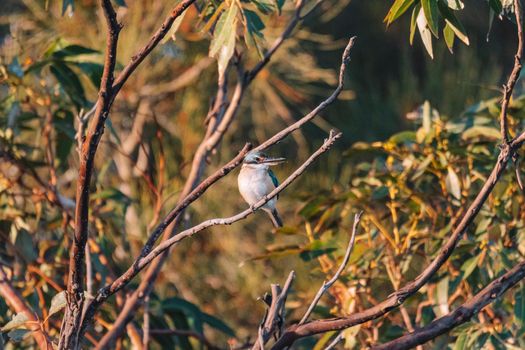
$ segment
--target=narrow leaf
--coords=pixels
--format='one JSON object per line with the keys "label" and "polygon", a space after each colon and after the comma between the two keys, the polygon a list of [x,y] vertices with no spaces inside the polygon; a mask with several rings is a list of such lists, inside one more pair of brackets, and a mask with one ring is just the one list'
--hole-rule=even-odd
{"label": "narrow leaf", "polygon": [[452,11],[445,5],[439,2],[439,9],[446,22],[454,32],[456,36],[468,46],[469,44],[469,39],[466,33],[465,29],[461,23],[456,17]]}
{"label": "narrow leaf", "polygon": [[438,1],[436,0],[421,0],[421,4],[423,9],[425,18],[427,22],[429,28],[434,36],[437,38],[439,37],[438,28],[438,18],[439,20]]}
{"label": "narrow leaf", "polygon": [[389,25],[406,12],[414,2],[414,0],[396,0],[392,6],[391,7],[384,20],[385,23],[386,21],[387,26]]}
{"label": "narrow leaf", "polygon": [[51,301],[51,305],[49,309],[49,316],[50,316],[58,312],[64,308],[65,308],[66,304],[67,304],[66,297],[66,293],[67,292],[63,291],[54,296]]}
{"label": "narrow leaf", "polygon": [[458,176],[454,170],[450,167],[449,166],[446,181],[446,186],[447,190],[454,198],[459,199],[461,198],[461,190],[460,181]]}
{"label": "narrow leaf", "polygon": [[443,30],[443,33],[444,39],[448,49],[449,49],[450,53],[453,53],[453,47],[455,35],[454,32],[451,27],[447,22]]}
{"label": "narrow leaf", "polygon": [[9,321],[6,325],[1,328],[0,329],[1,332],[6,332],[15,329],[19,328],[24,325],[28,321],[28,317],[23,313],[19,313],[15,315],[14,315],[11,321]]}
{"label": "narrow leaf", "polygon": [[423,9],[421,9],[417,17],[416,23],[422,40],[425,48],[430,57],[433,59],[432,36],[427,24],[427,21],[425,17]]}

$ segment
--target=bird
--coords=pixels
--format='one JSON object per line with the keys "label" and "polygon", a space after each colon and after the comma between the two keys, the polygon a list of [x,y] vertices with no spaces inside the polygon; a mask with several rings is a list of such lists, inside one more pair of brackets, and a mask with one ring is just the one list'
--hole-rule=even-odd
{"label": "bird", "polygon": [[[238,178],[238,188],[241,195],[248,204],[252,206],[275,189],[279,184],[278,179],[269,167],[280,164],[286,160],[286,158],[272,158],[261,152],[257,151],[252,151],[245,156]],[[283,223],[276,207],[278,196],[271,199],[261,207],[270,217],[275,228],[282,227]]]}

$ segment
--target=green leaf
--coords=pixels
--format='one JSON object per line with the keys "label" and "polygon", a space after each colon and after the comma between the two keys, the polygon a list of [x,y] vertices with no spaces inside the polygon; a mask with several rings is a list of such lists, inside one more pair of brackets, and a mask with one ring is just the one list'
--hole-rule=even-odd
{"label": "green leaf", "polygon": [[201,310],[194,304],[188,301],[181,298],[175,297],[163,300],[161,305],[163,310],[174,310],[183,312],[190,322],[190,324],[198,333],[203,334],[203,314]]}
{"label": "green leaf", "polygon": [[99,88],[103,71],[103,65],[98,63],[90,62],[69,62],[70,65],[74,65],[80,69],[89,79],[95,88]]}
{"label": "green leaf", "polygon": [[67,46],[54,52],[53,51],[52,56],[56,58],[62,58],[66,57],[82,55],[91,54],[99,54],[100,52],[83,46],[77,45],[69,45]]}
{"label": "green leaf", "polygon": [[217,23],[213,38],[210,47],[209,56],[217,58],[219,70],[219,74],[223,74],[234,52],[236,32],[237,16],[238,10],[236,4],[232,3],[230,7],[226,12],[222,14]]}
{"label": "green leaf", "polygon": [[50,70],[60,84],[62,88],[70,98],[77,107],[79,109],[86,105],[87,102],[85,98],[84,90],[77,75],[64,63],[59,61],[55,61],[50,67]]}
{"label": "green leaf", "polygon": [[465,5],[464,5],[463,1],[459,0],[445,0],[447,4],[448,7],[454,10],[459,10],[463,9]]}
{"label": "green leaf", "polygon": [[176,36],[175,35],[179,28],[182,22],[187,11],[184,11],[180,16],[176,18],[166,36],[162,39],[161,43],[164,44],[170,40],[170,39],[174,41],[176,40]]}
{"label": "green leaf", "polygon": [[448,171],[446,178],[446,188],[447,190],[454,198],[459,199],[461,198],[461,190],[460,181],[458,176],[454,170],[450,167],[449,166]]}
{"label": "green leaf", "polygon": [[421,7],[418,3],[414,8],[412,12],[410,26],[410,45],[413,45],[413,41],[415,34],[415,30],[417,26],[417,24],[416,22],[418,14],[421,9]]}
{"label": "green leaf", "polygon": [[301,253],[299,254],[300,258],[304,261],[309,261],[320,256],[336,251],[337,249],[336,245],[331,241],[326,241],[316,240],[306,245],[308,246],[303,247]]}
{"label": "green leaf", "polygon": [[15,329],[13,330],[12,330],[7,334],[10,339],[14,342],[21,342],[30,332],[30,330],[26,329]]}
{"label": "green leaf", "polygon": [[28,321],[28,317],[23,313],[17,313],[8,323],[1,328],[0,329],[1,332],[5,332],[22,327]]}
{"label": "green leaf", "polygon": [[470,258],[464,262],[461,268],[461,270],[463,273],[462,279],[464,280],[468,278],[470,276],[477,266],[478,260],[479,260],[479,256],[475,256]]}
{"label": "green leaf", "polygon": [[252,1],[256,6],[258,10],[262,13],[267,15],[273,12],[275,7],[275,5],[273,1],[269,0],[252,0]]}
{"label": "green leaf", "polygon": [[439,37],[438,26],[439,15],[438,6],[438,0],[421,0],[421,4],[423,9],[425,18],[427,22],[429,28],[434,36],[437,38]]}
{"label": "green leaf", "polygon": [[497,14],[501,13],[503,9],[502,4],[500,0],[489,0],[489,5],[492,10]]}
{"label": "green leaf", "polygon": [[453,30],[447,22],[443,30],[443,33],[444,39],[448,49],[449,49],[450,53],[453,53],[453,47],[455,35]]}
{"label": "green leaf", "polygon": [[49,309],[49,316],[50,316],[56,313],[65,308],[66,304],[67,304],[66,295],[66,291],[62,291],[54,296],[51,301],[51,305]]}
{"label": "green leaf", "polygon": [[246,19],[246,29],[245,40],[247,44],[255,47],[260,57],[264,56],[263,54],[260,42],[264,37],[262,31],[265,27],[264,24],[260,18],[257,13],[249,10],[243,10],[244,15]]}
{"label": "green leaf", "polygon": [[432,36],[432,34],[428,27],[427,22],[427,21],[424,14],[423,9],[421,9],[417,17],[416,21],[419,32],[425,48],[430,57],[433,59]]}
{"label": "green leaf", "polygon": [[523,329],[525,328],[525,284],[523,281],[521,284],[521,288],[517,291],[516,291],[514,299],[514,316],[516,320],[516,322],[522,330]]}
{"label": "green leaf", "polygon": [[127,7],[127,3],[126,5],[125,0],[113,0],[115,3],[116,4],[121,7]]}
{"label": "green leaf", "polygon": [[235,337],[236,336],[235,331],[224,322],[220,319],[219,319],[212,315],[203,312],[202,315],[202,319],[204,323],[218,330],[231,337]]}
{"label": "green leaf", "polygon": [[467,347],[468,334],[466,333],[462,333],[457,337],[453,350],[465,350],[469,349]]}
{"label": "green leaf", "polygon": [[465,29],[461,23],[456,17],[452,11],[446,5],[439,1],[439,9],[446,22],[454,32],[456,36],[468,46],[469,44],[469,39],[466,33]]}
{"label": "green leaf", "polygon": [[14,244],[21,254],[23,259],[28,263],[34,262],[38,258],[38,254],[34,245],[31,235],[23,228],[17,229],[13,225],[12,229],[16,231],[15,233]]}
{"label": "green leaf", "polygon": [[64,170],[67,168],[67,160],[69,156],[75,140],[74,117],[73,113],[67,110],[59,110],[54,114],[53,122],[56,132],[55,153],[58,164],[57,165],[59,169]]}
{"label": "green leaf", "polygon": [[389,25],[406,12],[414,2],[414,0],[396,0],[391,7],[384,20],[385,23],[386,21],[387,26]]}
{"label": "green leaf", "polygon": [[276,5],[278,10],[278,14],[281,15],[282,7],[284,6],[285,0],[276,0]]}
{"label": "green leaf", "polygon": [[461,137],[463,140],[467,140],[475,138],[481,138],[493,141],[499,140],[501,136],[499,130],[493,127],[485,126],[473,126],[462,133]]}

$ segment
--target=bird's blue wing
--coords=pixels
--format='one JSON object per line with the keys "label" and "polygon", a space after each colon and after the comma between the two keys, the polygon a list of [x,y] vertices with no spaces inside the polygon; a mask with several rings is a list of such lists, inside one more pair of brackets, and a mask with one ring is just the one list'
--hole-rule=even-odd
{"label": "bird's blue wing", "polygon": [[[279,186],[279,182],[276,176],[271,169],[268,169],[268,174],[270,177],[275,187],[277,187]],[[279,198],[278,194],[277,197],[278,198]]]}

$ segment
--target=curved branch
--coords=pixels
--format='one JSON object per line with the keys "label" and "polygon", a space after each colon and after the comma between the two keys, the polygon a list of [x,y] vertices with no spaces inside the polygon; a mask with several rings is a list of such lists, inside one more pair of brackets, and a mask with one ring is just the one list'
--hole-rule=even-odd
{"label": "curved branch", "polygon": [[353,227],[350,240],[347,247],[343,260],[338,269],[334,275],[330,280],[323,282],[323,284],[317,293],[309,307],[304,315],[298,324],[301,325],[306,322],[313,311],[315,307],[318,303],[323,294],[335,283],[342,273],[346,267],[350,259],[351,254],[354,244],[358,226],[361,218],[362,212],[358,212],[360,213],[355,214]]}
{"label": "curved branch", "polygon": [[468,321],[482,310],[486,306],[494,301],[505,293],[509,289],[515,285],[525,277],[525,262],[521,262],[512,269],[492,282],[476,295],[449,314],[435,320],[426,326],[406,335],[386,343],[372,347],[371,350],[395,350],[408,349],[424,343],[437,337]]}
{"label": "curved branch", "polygon": [[181,232],[169,239],[162,242],[144,257],[139,257],[126,272],[110,284],[101,289],[95,299],[95,303],[99,304],[109,296],[117,292],[141,271],[145,267],[158,256],[171,247],[184,239],[193,235],[209,227],[220,225],[230,225],[247,217],[263,206],[270,200],[275,197],[287,187],[296,179],[321,155],[330,149],[337,139],[341,137],[342,133],[336,133],[332,131],[321,147],[315,152],[298,168],[286,179],[282,183],[266,196],[260,200],[251,207],[233,216],[226,218],[209,219],[191,228]]}
{"label": "curved branch", "polygon": [[507,82],[503,87],[503,99],[501,104],[500,121],[500,127],[503,143],[509,143],[507,110],[508,108],[514,87],[519,77],[522,66],[522,58],[524,43],[523,21],[522,14],[522,9],[520,0],[514,0],[514,5],[518,36],[518,45],[513,69],[509,77]]}
{"label": "curved branch", "polygon": [[27,323],[28,327],[32,332],[32,334],[38,346],[42,350],[52,349],[53,347],[46,334],[39,326],[39,322],[38,318],[34,312],[26,303],[25,301],[15,288],[10,284],[4,271],[0,265],[0,294],[10,308],[16,313],[24,314],[29,322]]}

